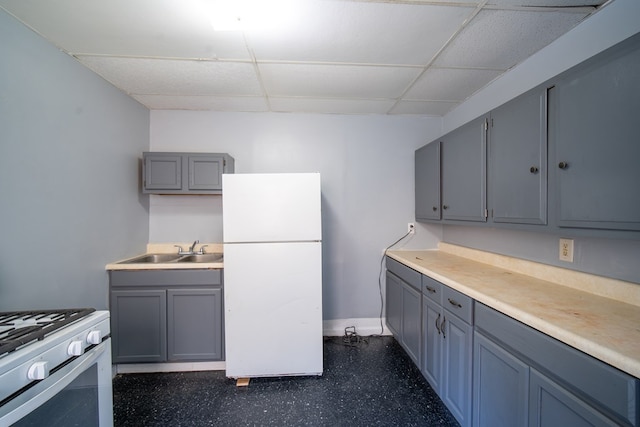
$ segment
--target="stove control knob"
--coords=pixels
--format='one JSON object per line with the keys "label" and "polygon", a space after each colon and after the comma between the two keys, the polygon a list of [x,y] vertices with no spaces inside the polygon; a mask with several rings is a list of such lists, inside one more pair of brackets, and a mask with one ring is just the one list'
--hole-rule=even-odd
{"label": "stove control knob", "polygon": [[88,333],[86,340],[88,344],[96,345],[101,343],[102,341],[101,331],[99,330],[93,330]]}
{"label": "stove control knob", "polygon": [[80,356],[83,354],[85,346],[84,347],[84,342],[81,340],[73,340],[69,345],[67,349],[67,354],[70,356]]}
{"label": "stove control knob", "polygon": [[28,370],[27,374],[27,378],[31,380],[41,380],[47,378],[49,375],[49,367],[47,361],[38,361],[31,365]]}

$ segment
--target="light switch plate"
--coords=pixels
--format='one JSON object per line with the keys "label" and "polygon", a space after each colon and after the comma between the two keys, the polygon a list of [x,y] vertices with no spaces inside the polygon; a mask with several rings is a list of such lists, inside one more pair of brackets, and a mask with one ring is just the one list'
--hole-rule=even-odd
{"label": "light switch plate", "polygon": [[561,238],[559,241],[559,259],[563,261],[570,262],[572,263],[574,258],[573,255],[574,247],[574,243],[573,239],[565,239]]}

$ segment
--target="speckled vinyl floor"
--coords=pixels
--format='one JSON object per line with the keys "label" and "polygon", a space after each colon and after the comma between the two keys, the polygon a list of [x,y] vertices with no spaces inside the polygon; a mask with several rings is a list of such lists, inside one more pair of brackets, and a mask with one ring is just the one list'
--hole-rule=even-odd
{"label": "speckled vinyl floor", "polygon": [[236,387],[235,380],[227,379],[223,371],[178,373],[117,375],[113,382],[114,400],[114,421],[116,426],[391,426],[459,426],[396,341],[390,337],[373,337],[352,347],[343,345],[341,337],[324,338],[324,374],[320,377],[253,378],[248,387]]}

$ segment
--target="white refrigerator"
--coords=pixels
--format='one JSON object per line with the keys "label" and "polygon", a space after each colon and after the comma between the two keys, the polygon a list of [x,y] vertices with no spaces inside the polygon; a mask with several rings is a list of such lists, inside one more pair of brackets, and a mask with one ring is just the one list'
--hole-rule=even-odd
{"label": "white refrigerator", "polygon": [[305,173],[301,174],[223,174],[224,295],[226,372],[227,377],[240,378],[297,375],[321,375],[323,370],[321,200],[320,173]]}

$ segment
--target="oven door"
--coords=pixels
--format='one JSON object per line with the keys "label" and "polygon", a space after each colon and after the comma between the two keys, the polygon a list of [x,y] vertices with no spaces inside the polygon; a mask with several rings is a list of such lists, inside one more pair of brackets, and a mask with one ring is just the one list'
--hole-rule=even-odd
{"label": "oven door", "polygon": [[33,386],[16,395],[0,407],[0,425],[29,426],[92,426],[109,427],[113,425],[111,373],[111,351],[110,338],[100,344],[88,349],[83,355],[76,358]]}

